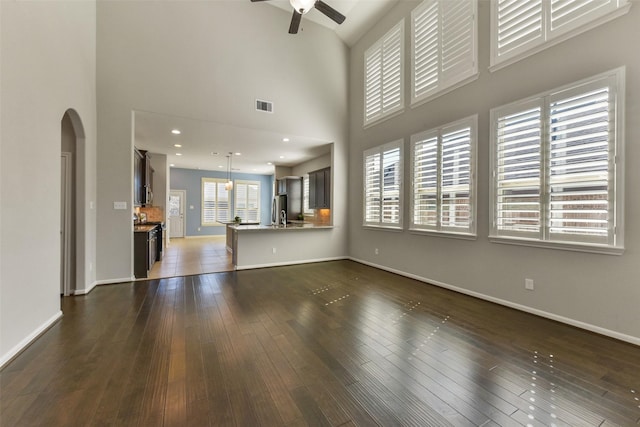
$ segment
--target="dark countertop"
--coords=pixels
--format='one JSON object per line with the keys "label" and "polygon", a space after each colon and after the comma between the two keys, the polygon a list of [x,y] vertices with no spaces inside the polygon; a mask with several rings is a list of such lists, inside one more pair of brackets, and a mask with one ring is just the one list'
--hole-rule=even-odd
{"label": "dark countertop", "polygon": [[152,224],[146,223],[148,224],[142,224],[134,225],[134,232],[148,232],[154,229],[160,225],[161,224]]}

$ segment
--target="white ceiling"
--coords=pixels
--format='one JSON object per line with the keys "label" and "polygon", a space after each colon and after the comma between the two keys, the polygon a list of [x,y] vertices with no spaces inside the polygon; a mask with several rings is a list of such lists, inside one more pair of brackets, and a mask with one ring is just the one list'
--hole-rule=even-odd
{"label": "white ceiling", "polygon": [[[269,131],[239,127],[189,118],[172,116],[144,111],[135,111],[135,147],[155,153],[166,154],[168,163],[181,168],[209,170],[226,170],[228,152],[241,153],[240,157],[234,154],[232,161],[233,170],[238,172],[260,174],[273,174],[275,165],[293,166],[330,152],[331,141],[323,141],[303,135],[287,135],[285,128],[280,132]],[[305,21],[312,21],[334,31],[350,47],[399,0],[325,0],[325,2],[346,16],[345,22],[340,26],[315,9],[304,15],[300,30],[304,31]],[[279,7],[287,16],[293,13],[289,0],[271,0],[271,1],[252,3],[251,7]],[[171,133],[171,129],[180,129],[181,135],[175,135]],[[282,28],[283,34],[289,30],[287,26]],[[183,147],[174,147],[178,143]],[[286,35],[293,38],[297,35]]]}
{"label": "white ceiling", "polygon": [[[305,14],[302,19],[301,29],[303,32],[305,20],[309,20],[335,31],[338,36],[349,46],[353,46],[371,26],[381,18],[398,0],[324,0],[327,4],[343,14],[346,18],[343,24],[339,25],[321,13],[314,9]],[[289,0],[271,0],[264,3],[281,8],[291,14],[293,10]],[[287,26],[283,31],[289,31]]]}
{"label": "white ceiling", "polygon": [[[227,170],[227,158],[230,152],[234,154],[232,160],[232,171],[237,172],[259,174],[274,174],[274,165],[283,166],[294,166],[330,152],[330,141],[323,141],[302,136],[233,126],[223,124],[148,112],[135,111],[135,147],[154,153],[166,154],[168,163],[176,167],[191,169],[214,170]],[[180,130],[179,136],[171,132],[175,129]]]}

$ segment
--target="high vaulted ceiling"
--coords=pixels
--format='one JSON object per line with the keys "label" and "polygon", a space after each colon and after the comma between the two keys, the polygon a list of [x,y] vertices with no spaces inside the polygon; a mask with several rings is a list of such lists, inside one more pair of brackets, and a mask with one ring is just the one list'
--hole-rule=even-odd
{"label": "high vaulted ceiling", "polygon": [[[288,135],[286,128],[279,131],[247,128],[145,111],[135,111],[135,147],[155,153],[166,154],[168,163],[182,168],[210,170],[226,170],[228,151],[243,153],[233,157],[233,170],[246,173],[273,174],[273,165],[292,166],[312,159],[330,151],[330,141],[321,140],[308,135]],[[334,31],[346,45],[353,46],[398,0],[326,0],[325,2],[347,17],[340,26],[316,10],[312,10],[303,16],[300,31],[304,31],[305,26],[312,22]],[[264,14],[272,19],[274,8],[282,8],[283,24],[288,22],[293,9],[288,0],[273,0],[251,3],[251,7],[257,9],[264,8]],[[282,27],[283,37],[301,37],[301,35],[287,35],[288,25]],[[180,129],[181,135],[171,134],[171,129]],[[249,2],[251,0],[233,0]]]}
{"label": "high vaulted ceiling", "polygon": [[[338,36],[349,46],[353,46],[368,29],[384,15],[398,0],[325,0],[326,3],[347,17],[343,24],[339,25],[316,10],[312,10],[303,16],[301,28],[303,31],[305,20],[309,20],[335,31]],[[291,13],[293,10],[289,0],[271,0],[263,3],[278,7],[286,11]],[[283,31],[288,30],[285,27]]]}

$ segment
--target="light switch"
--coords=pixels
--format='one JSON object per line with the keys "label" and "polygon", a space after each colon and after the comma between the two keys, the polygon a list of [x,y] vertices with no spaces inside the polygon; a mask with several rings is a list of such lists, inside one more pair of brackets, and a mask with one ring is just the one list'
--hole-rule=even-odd
{"label": "light switch", "polygon": [[194,208],[194,205],[190,205],[189,208],[191,210],[195,209]]}
{"label": "light switch", "polygon": [[118,202],[119,201],[114,201],[113,206],[114,210],[126,210],[127,208],[127,202],[122,201]]}

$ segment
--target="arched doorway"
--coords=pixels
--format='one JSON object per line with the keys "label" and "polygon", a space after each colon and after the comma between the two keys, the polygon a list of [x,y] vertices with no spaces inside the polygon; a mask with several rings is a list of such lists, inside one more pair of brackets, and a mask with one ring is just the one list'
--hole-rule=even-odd
{"label": "arched doorway", "polygon": [[61,170],[60,239],[61,258],[60,263],[60,293],[65,296],[72,295],[78,290],[83,290],[85,286],[85,176],[85,134],[81,119],[76,111],[72,109],[68,109],[63,116],[61,122]]}

